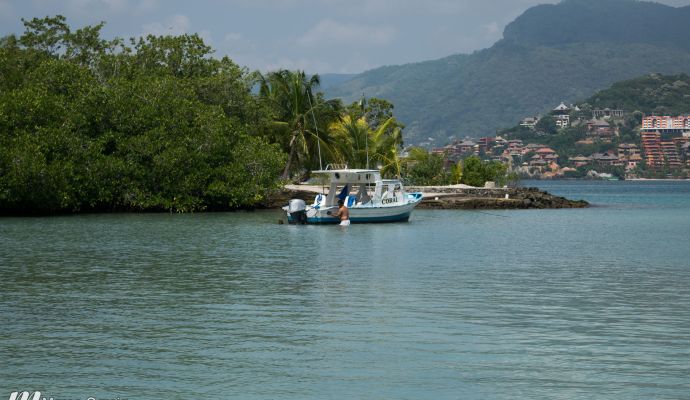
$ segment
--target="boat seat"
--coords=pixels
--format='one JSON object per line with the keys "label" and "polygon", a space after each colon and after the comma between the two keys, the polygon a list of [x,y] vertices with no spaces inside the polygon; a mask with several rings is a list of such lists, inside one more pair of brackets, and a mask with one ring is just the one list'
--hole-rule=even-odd
{"label": "boat seat", "polygon": [[321,206],[325,205],[326,200],[326,196],[322,194],[317,194],[315,198],[314,202],[312,205],[312,207],[316,208],[320,208]]}
{"label": "boat seat", "polygon": [[356,201],[356,196],[347,196],[344,202],[345,206],[349,208],[355,205]]}

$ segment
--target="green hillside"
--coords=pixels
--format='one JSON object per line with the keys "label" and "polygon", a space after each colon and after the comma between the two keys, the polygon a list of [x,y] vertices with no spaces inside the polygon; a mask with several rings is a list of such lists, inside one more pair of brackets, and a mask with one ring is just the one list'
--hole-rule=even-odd
{"label": "green hillside", "polygon": [[622,109],[630,112],[639,111],[645,114],[670,115],[681,115],[690,113],[690,76],[685,74],[668,76],[656,74],[650,74],[645,76],[630,80],[615,83],[610,88],[600,91],[585,101],[595,108],[601,108]]}
{"label": "green hillside", "polygon": [[406,143],[421,143],[431,136],[439,143],[445,143],[452,137],[492,135],[497,129],[513,125],[522,117],[545,112],[563,100],[570,101],[585,98],[615,82],[651,73],[676,74],[690,71],[690,7],[676,8],[658,4],[624,0],[566,0],[556,5],[534,6],[506,27],[503,39],[490,48],[467,55],[455,55],[437,60],[398,66],[388,66],[365,72],[328,91],[328,95],[352,100],[362,95],[385,98],[396,104],[396,114],[406,126]]}

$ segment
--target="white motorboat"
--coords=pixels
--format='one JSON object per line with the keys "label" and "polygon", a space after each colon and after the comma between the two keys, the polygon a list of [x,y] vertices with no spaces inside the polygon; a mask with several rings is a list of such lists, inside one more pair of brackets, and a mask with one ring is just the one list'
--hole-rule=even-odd
{"label": "white motorboat", "polygon": [[328,192],[316,194],[312,204],[307,205],[305,201],[300,199],[292,199],[287,206],[283,207],[286,212],[289,223],[327,224],[332,223],[340,223],[339,219],[331,215],[338,210],[338,200],[343,200],[345,205],[349,210],[349,215],[351,223],[399,222],[408,220],[414,207],[421,202],[423,196],[421,192],[407,193],[401,181],[396,179],[382,179],[379,170],[339,168],[332,170],[330,164],[326,169],[311,172],[316,177],[325,179],[325,184],[329,186]]}

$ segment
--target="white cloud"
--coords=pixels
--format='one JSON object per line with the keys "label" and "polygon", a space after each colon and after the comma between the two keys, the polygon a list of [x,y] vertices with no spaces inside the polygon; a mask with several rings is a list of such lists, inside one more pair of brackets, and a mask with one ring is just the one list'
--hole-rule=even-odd
{"label": "white cloud", "polygon": [[483,27],[488,35],[495,35],[498,33],[500,33],[500,29],[499,24],[495,21],[490,22],[490,23],[483,25]]}
{"label": "white cloud", "polygon": [[142,28],[144,36],[150,34],[158,36],[167,35],[180,35],[189,32],[191,26],[189,17],[182,15],[174,15],[161,22],[151,22],[143,25]]}
{"label": "white cloud", "polygon": [[322,20],[297,40],[300,45],[308,47],[326,45],[343,44],[363,47],[380,46],[390,43],[394,38],[396,34],[396,30],[391,26],[370,26],[354,23],[343,23],[328,19]]}

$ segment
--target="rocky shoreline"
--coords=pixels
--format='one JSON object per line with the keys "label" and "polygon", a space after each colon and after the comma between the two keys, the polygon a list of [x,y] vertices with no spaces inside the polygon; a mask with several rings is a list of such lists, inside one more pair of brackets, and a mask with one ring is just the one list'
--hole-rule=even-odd
{"label": "rocky shoreline", "polygon": [[[589,203],[583,200],[572,200],[557,196],[533,187],[525,188],[475,188],[458,185],[459,186],[419,187],[409,187],[405,189],[409,192],[418,191],[424,193],[424,200],[416,207],[422,209],[545,209],[578,208],[588,207]],[[315,193],[319,193],[320,189],[312,186],[292,185],[285,188],[267,202],[266,207],[271,208],[277,208],[287,204],[289,199],[298,198],[302,199],[309,203],[313,201]]]}
{"label": "rocky shoreline", "polygon": [[433,188],[423,187],[412,187],[409,191],[422,191],[426,197],[418,207],[430,209],[538,209],[581,208],[588,207],[589,203],[583,200],[572,200],[551,194],[534,187],[524,188],[499,188],[495,189],[479,188],[469,188],[437,187]]}

